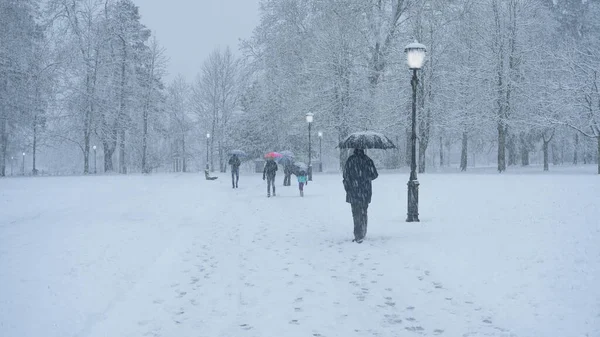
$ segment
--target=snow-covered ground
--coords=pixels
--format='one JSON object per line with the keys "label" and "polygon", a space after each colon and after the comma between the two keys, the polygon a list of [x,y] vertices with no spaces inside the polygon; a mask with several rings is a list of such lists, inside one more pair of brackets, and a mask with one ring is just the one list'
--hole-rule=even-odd
{"label": "snow-covered ground", "polygon": [[216,181],[206,181],[201,174],[0,179],[0,337],[196,336],[440,336],[600,337],[600,181],[594,166],[531,174],[445,173],[420,175],[420,223],[405,223],[407,173],[383,172],[374,184],[367,239],[363,244],[352,243],[352,221],[339,174],[317,174],[307,187],[304,198],[299,197],[297,187],[282,187],[282,174],[277,177],[277,197],[266,199],[266,188],[260,174],[241,175],[239,189],[233,190],[226,174]]}

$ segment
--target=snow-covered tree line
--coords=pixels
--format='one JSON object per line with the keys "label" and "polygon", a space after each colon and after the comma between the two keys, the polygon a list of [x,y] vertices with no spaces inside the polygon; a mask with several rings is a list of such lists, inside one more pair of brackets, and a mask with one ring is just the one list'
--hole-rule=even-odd
{"label": "snow-covered tree line", "polygon": [[74,172],[115,171],[126,173],[130,167],[147,172],[162,164],[160,154],[172,135],[167,132],[169,126],[162,117],[165,99],[162,78],[165,68],[164,52],[146,27],[140,23],[138,9],[130,0],[100,1],[50,0],[42,2],[33,0],[0,0],[1,51],[0,80],[4,83],[0,88],[0,103],[2,146],[0,157],[1,174],[6,174],[6,168],[16,156],[19,164],[26,157],[32,172],[37,174],[36,157],[44,155],[47,164],[54,167],[67,166],[69,162],[76,162],[77,169],[72,165]]}
{"label": "snow-covered tree line", "polygon": [[343,163],[347,152],[334,149],[338,141],[353,131],[370,129],[383,132],[398,144],[400,150],[372,153],[386,167],[403,166],[408,162],[411,96],[410,73],[405,63],[404,45],[417,40],[428,47],[427,61],[419,74],[418,103],[418,167],[423,173],[428,166],[458,165],[462,169],[491,158],[501,173],[510,165],[529,165],[531,155],[541,155],[546,170],[549,163],[591,163],[600,157],[600,83],[600,0],[261,0],[260,22],[249,39],[241,42],[242,55],[238,58],[227,48],[215,51],[202,62],[202,70],[190,84],[182,75],[165,85],[166,53],[141,22],[138,10],[131,0],[0,0],[0,174],[7,174],[9,166],[20,173],[22,152],[27,155],[28,172],[35,172],[35,156],[42,156],[49,169],[89,173],[95,171],[136,172],[197,170],[207,164],[214,170],[226,170],[227,152],[238,147],[256,157],[269,150],[291,150],[304,160],[308,156],[306,112],[314,113],[312,159],[318,158],[317,130],[323,132],[323,153],[328,163]]}
{"label": "snow-covered tree line", "polygon": [[[417,1],[403,0],[263,0],[261,4],[261,22],[250,39],[243,44],[244,60],[249,66],[248,87],[240,100],[245,120],[244,127],[259,131],[257,144],[306,152],[306,124],[303,117],[308,111],[315,114],[315,126],[325,132],[329,149],[350,132],[366,129],[382,131],[408,149],[409,118],[411,98],[410,73],[405,63],[404,45],[417,40],[428,47],[427,63],[419,73],[418,106],[418,160],[421,173],[431,164],[448,165],[452,148],[459,154],[454,162],[464,169],[479,155],[493,154],[500,173],[511,165],[528,165],[532,153],[543,152],[546,170],[549,162],[590,162],[598,158],[600,147],[598,76],[600,65],[600,0],[436,0]],[[394,159],[397,166],[410,158],[404,150]],[[345,152],[340,150],[340,160],[344,159]]]}
{"label": "snow-covered tree line", "polygon": [[228,126],[235,115],[242,84],[239,63],[228,48],[214,51],[206,60],[194,83],[187,83],[183,76],[178,76],[168,84],[164,83],[168,61],[165,51],[140,20],[139,8],[130,0],[0,0],[0,154],[1,174],[38,174],[37,157],[43,157],[43,170],[71,173],[117,172],[121,173],[163,170],[183,171],[196,170],[206,162],[206,133],[210,133],[210,165],[225,168],[226,152],[233,147],[236,136]]}

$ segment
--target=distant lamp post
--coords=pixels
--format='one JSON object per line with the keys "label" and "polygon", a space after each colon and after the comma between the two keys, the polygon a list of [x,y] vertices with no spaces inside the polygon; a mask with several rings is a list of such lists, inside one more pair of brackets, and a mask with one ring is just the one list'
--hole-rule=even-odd
{"label": "distant lamp post", "polygon": [[311,125],[313,121],[314,114],[310,112],[306,114],[306,120],[308,124],[308,181],[312,181],[312,173],[311,152]]}
{"label": "distant lamp post", "polygon": [[14,156],[11,156],[11,177],[13,174],[13,168],[14,160]]}
{"label": "distant lamp post", "polygon": [[206,136],[207,139],[206,144],[206,168],[208,171],[209,167],[209,147],[210,133],[207,133]]}
{"label": "distant lamp post", "polygon": [[322,142],[323,132],[321,131],[318,132],[319,142],[319,172],[322,172]]}
{"label": "distant lamp post", "polygon": [[94,144],[93,148],[94,152],[94,174],[97,174],[97,154],[96,149],[97,151],[97,147]]}
{"label": "distant lamp post", "polygon": [[26,153],[24,151],[22,154],[22,175],[25,175],[25,165],[24,160],[25,162],[25,157]]}
{"label": "distant lamp post", "polygon": [[416,166],[416,141],[417,137],[416,132],[416,95],[418,82],[417,71],[422,68],[424,61],[427,47],[415,41],[405,47],[407,62],[409,69],[413,70],[413,74],[411,82],[413,92],[412,103],[412,122],[411,145],[411,171],[408,186],[408,203],[407,222],[419,222],[418,213],[418,191],[419,183],[417,179]]}

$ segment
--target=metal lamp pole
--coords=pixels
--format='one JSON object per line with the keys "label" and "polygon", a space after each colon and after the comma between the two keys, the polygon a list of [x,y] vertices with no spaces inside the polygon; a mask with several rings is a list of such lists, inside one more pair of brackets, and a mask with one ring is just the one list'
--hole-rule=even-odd
{"label": "metal lamp pole", "polygon": [[308,124],[308,181],[312,181],[312,177],[311,148],[311,125],[313,121],[313,116],[315,116],[311,113],[307,113],[306,116],[306,120]]}
{"label": "metal lamp pole", "polygon": [[416,141],[417,137],[416,132],[416,95],[418,83],[417,70],[421,69],[425,56],[426,50],[425,46],[417,42],[414,42],[405,47],[405,52],[407,55],[407,62],[409,66],[409,69],[413,70],[413,74],[411,82],[413,92],[412,99],[412,111],[411,156],[411,171],[408,183],[408,198],[407,203],[408,209],[406,222],[419,222],[418,214],[418,193],[419,183],[417,179],[416,165]]}
{"label": "metal lamp pole", "polygon": [[13,168],[14,160],[14,156],[12,156],[11,159],[11,177],[13,174]]}
{"label": "metal lamp pole", "polygon": [[22,175],[25,175],[25,163],[24,165],[25,155],[26,155],[24,151],[22,154],[23,158],[22,156]]}
{"label": "metal lamp pole", "polygon": [[319,172],[322,172],[322,142],[323,132],[319,131],[318,133],[319,141]]}

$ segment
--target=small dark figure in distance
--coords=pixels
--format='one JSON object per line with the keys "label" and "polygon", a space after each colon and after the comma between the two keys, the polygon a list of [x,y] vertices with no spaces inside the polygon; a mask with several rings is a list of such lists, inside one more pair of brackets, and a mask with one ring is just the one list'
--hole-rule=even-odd
{"label": "small dark figure in distance", "polygon": [[354,153],[347,160],[344,168],[343,177],[343,183],[346,194],[346,202],[351,204],[354,226],[354,230],[355,242],[360,243],[364,240],[367,232],[367,212],[368,206],[371,201],[372,193],[372,185],[371,181],[378,177],[378,173],[372,160],[366,155],[362,149],[354,149]]}
{"label": "small dark figure in distance", "polygon": [[205,176],[206,180],[215,180],[219,178],[217,177],[211,177],[209,173],[209,165],[207,164],[204,173],[205,171]]}
{"label": "small dark figure in distance", "polygon": [[239,174],[239,166],[241,165],[241,161],[240,160],[236,154],[233,154],[231,158],[229,159],[228,164],[231,165],[232,186],[232,188],[238,188]]}
{"label": "small dark figure in distance", "polygon": [[272,159],[267,159],[263,172],[263,180],[267,179],[267,197],[270,197],[270,193],[271,187],[272,185],[273,196],[276,196],[275,191],[275,178],[278,167],[274,160],[271,158]]}

